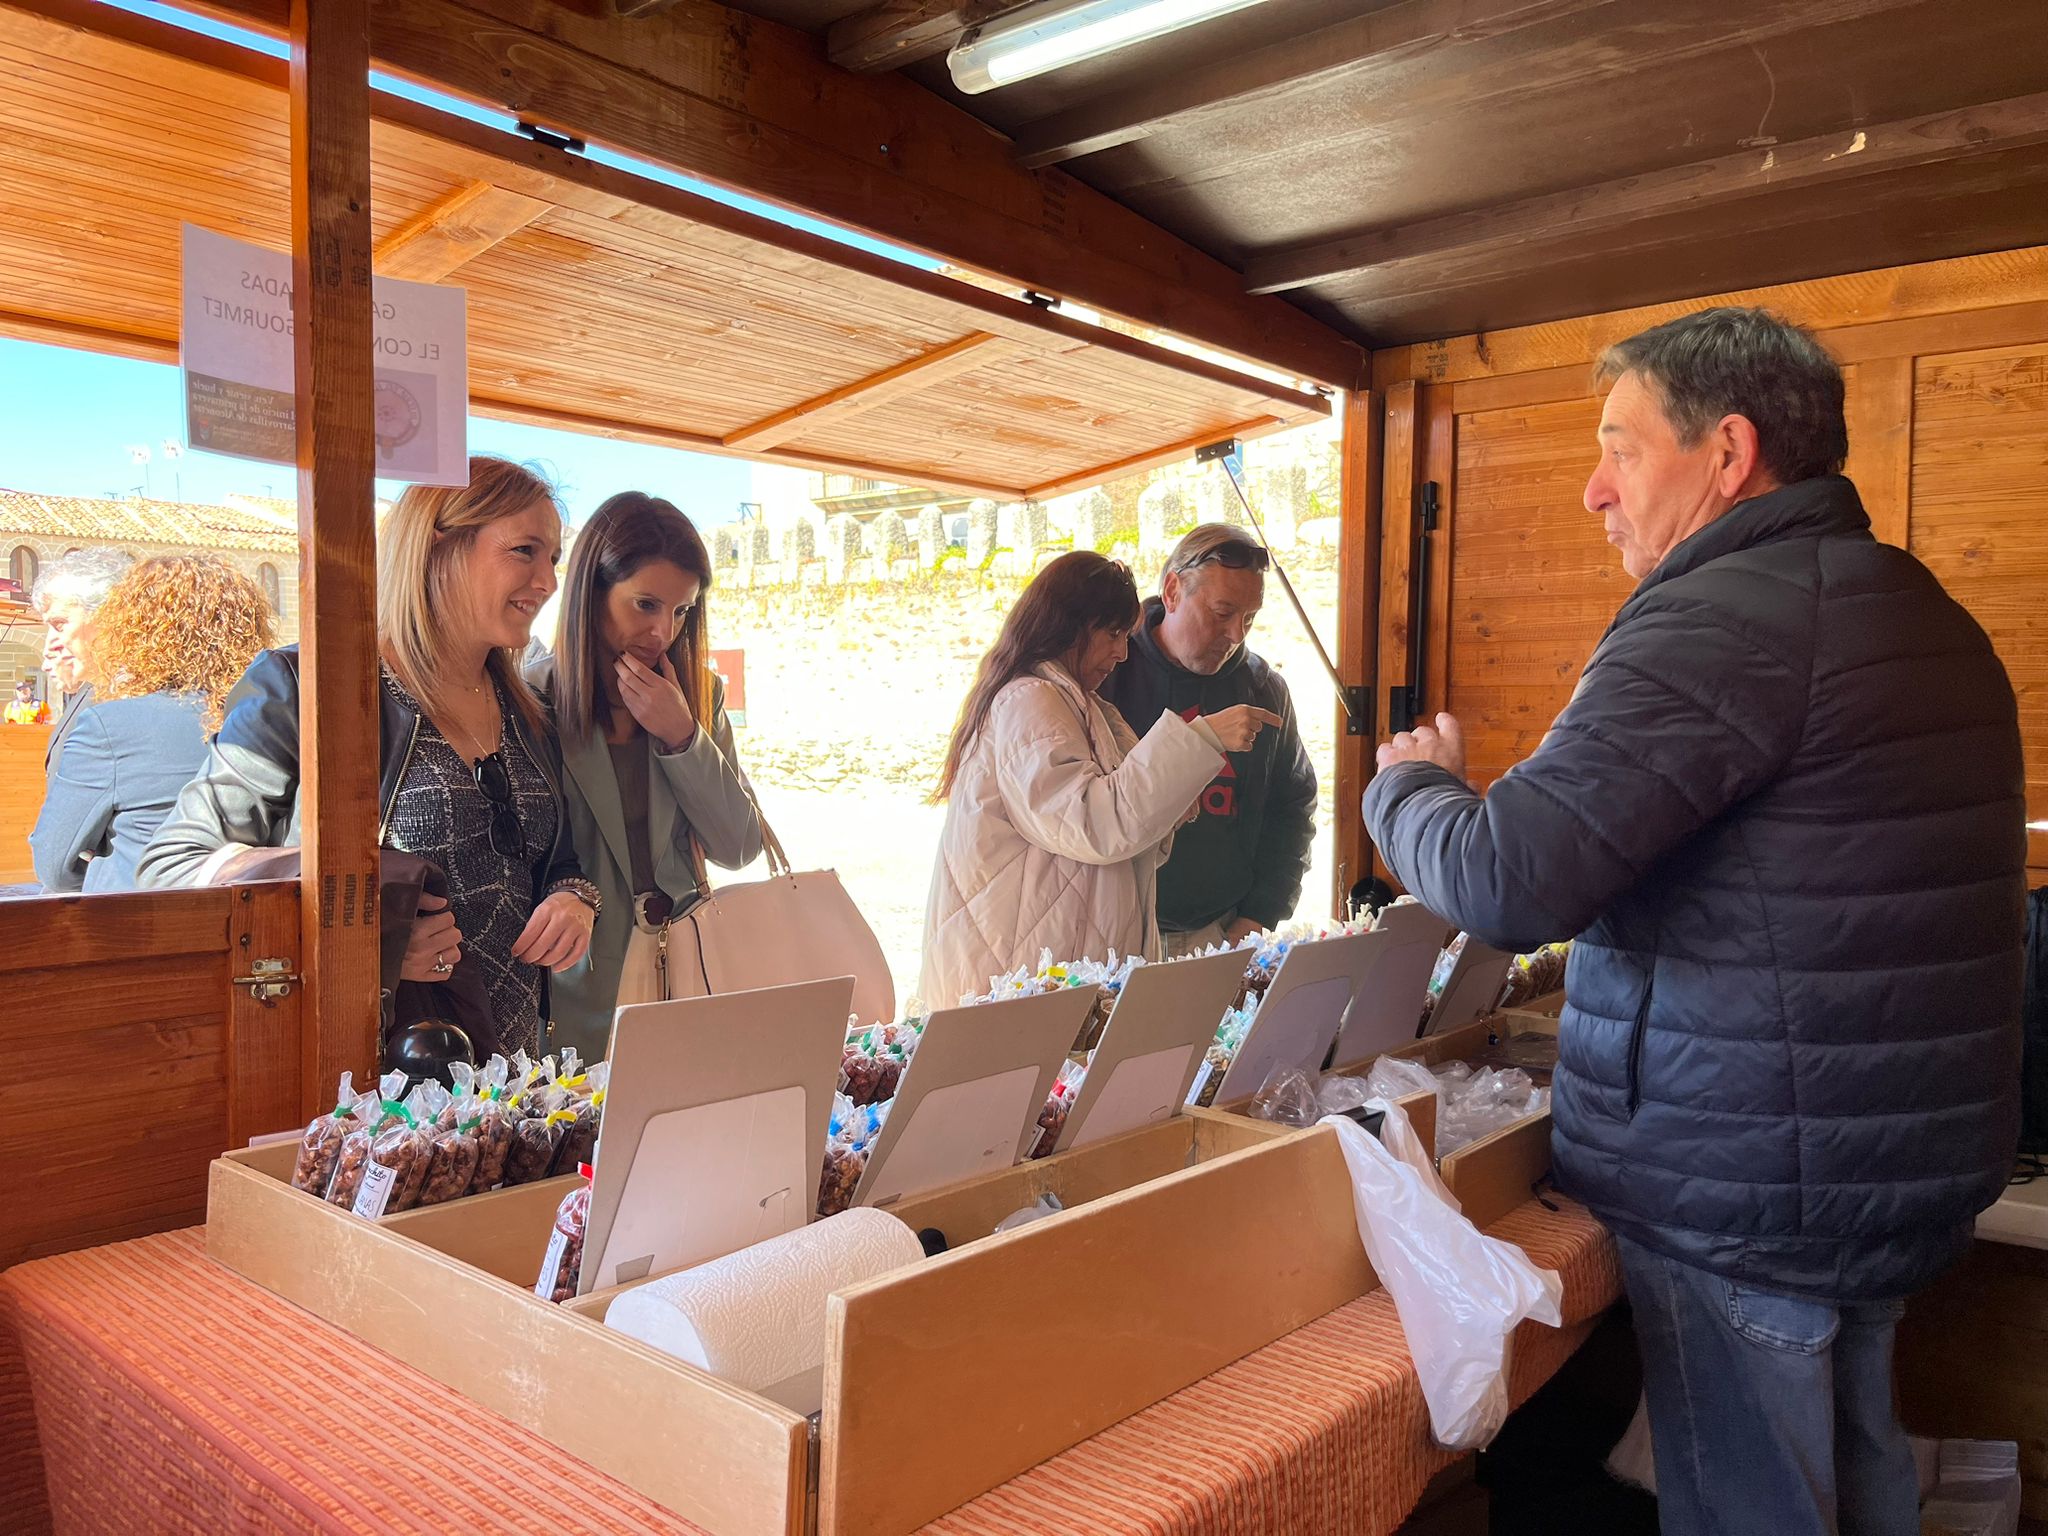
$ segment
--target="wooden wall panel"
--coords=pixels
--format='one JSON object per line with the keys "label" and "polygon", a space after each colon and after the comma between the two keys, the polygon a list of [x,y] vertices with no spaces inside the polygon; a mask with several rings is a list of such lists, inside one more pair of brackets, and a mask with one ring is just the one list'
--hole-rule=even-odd
{"label": "wooden wall panel", "polygon": [[1877,538],[1900,548],[1910,548],[1910,529],[1915,390],[1914,360],[1909,354],[1853,364],[1845,368],[1845,402],[1850,450],[1845,472],[1857,485]]}
{"label": "wooden wall panel", "polygon": [[1583,663],[1631,585],[1580,496],[1595,459],[1599,402],[1581,399],[1563,403],[1474,412],[1459,419],[1456,458],[1457,526],[1449,547],[1451,658],[1447,706],[1465,726],[1470,773],[1484,787],[1533,750],[1570,696]]}
{"label": "wooden wall panel", "polygon": [[[2048,818],[2048,348],[2035,346],[1919,359],[1914,378],[1911,548],[1982,623],[1997,645],[2017,693],[2026,754],[2029,820]],[[2048,837],[2035,832],[2030,839],[2030,864],[2048,870]]]}
{"label": "wooden wall panel", "polygon": [[0,1164],[16,1197],[0,1202],[0,1265],[203,1221],[208,1167],[223,1150],[248,1136],[284,1128],[296,1119],[299,988],[271,1007],[260,1026],[230,1022],[241,1008],[264,1010],[231,984],[249,958],[263,958],[279,937],[296,946],[297,883],[83,898],[37,898],[0,903],[0,988],[9,1000],[0,1017],[0,1058],[20,1067],[0,1082]]}

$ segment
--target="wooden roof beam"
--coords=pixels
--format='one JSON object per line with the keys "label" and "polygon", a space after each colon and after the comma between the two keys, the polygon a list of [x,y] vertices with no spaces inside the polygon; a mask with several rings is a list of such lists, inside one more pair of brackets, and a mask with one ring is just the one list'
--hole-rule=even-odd
{"label": "wooden roof beam", "polygon": [[1401,68],[1420,58],[1440,71],[1457,69],[1465,44],[1499,38],[1527,26],[1609,4],[1611,0],[1408,0],[1310,33],[1280,39],[1254,51],[1111,92],[1028,125],[1014,135],[1018,159],[1026,167],[1044,167],[1141,139],[1171,120],[1249,98],[1275,93],[1328,73]]}
{"label": "wooden roof beam", "polygon": [[826,48],[832,63],[844,69],[865,73],[896,69],[945,52],[968,29],[1018,7],[1019,0],[882,0],[881,4],[834,22],[827,31]]}
{"label": "wooden roof beam", "polygon": [[[1817,0],[1774,7],[1757,0],[1744,7],[1758,17],[1730,17],[1717,8],[1687,19],[1604,0],[1405,0],[1363,16],[1155,80],[1120,87],[1022,128],[1013,136],[1020,164],[1041,168],[1145,138],[1169,122],[1252,100],[1280,98],[1308,81],[1337,75],[1370,92],[1384,119],[1410,121],[1575,81],[1591,84],[1624,70],[1635,71],[1792,31],[1896,9],[1914,0]],[[1535,39],[1518,35],[1552,23],[1604,11]]]}
{"label": "wooden roof beam", "polygon": [[485,180],[462,186],[427,207],[380,240],[373,251],[374,269],[379,275],[421,282],[438,283],[550,209],[552,205]]}
{"label": "wooden roof beam", "polygon": [[1567,235],[1575,244],[1666,215],[1720,205],[2048,142],[2048,91],[2037,94],[1826,135],[1392,229],[1374,230],[1256,258],[1247,264],[1246,283],[1254,292],[1277,293],[1335,279],[1369,275],[1376,300],[1475,284],[1528,265],[1532,246]]}
{"label": "wooden roof beam", "polygon": [[1260,416],[1230,426],[1218,428],[1129,457],[1032,486],[1024,494],[1024,499],[1043,500],[1089,488],[1123,477],[1190,460],[1198,449],[1232,438],[1246,440],[1282,430],[1294,424],[1274,416]]}
{"label": "wooden roof beam", "polygon": [[752,450],[771,447],[953,378],[1024,351],[1019,343],[985,332],[975,332],[729,433],[722,439],[727,448]]}

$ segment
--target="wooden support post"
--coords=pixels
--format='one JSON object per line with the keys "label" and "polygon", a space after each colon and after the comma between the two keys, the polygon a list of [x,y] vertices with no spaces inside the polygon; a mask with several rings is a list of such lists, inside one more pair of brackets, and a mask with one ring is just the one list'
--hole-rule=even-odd
{"label": "wooden support post", "polygon": [[1333,914],[1343,916],[1352,885],[1374,873],[1374,855],[1362,825],[1361,797],[1372,770],[1380,719],[1376,664],[1380,555],[1380,446],[1375,397],[1362,388],[1346,394],[1343,406],[1340,469],[1339,591],[1336,664],[1343,680],[1363,686],[1367,727],[1364,735],[1348,735],[1341,709],[1335,748],[1334,867]]}
{"label": "wooden support post", "polygon": [[380,1055],[377,880],[379,725],[375,628],[372,249],[370,217],[368,0],[293,0],[290,95],[298,497],[301,544],[301,960],[304,979],[302,1109],[331,1094],[341,1070],[354,1070],[360,1083],[375,1070]]}
{"label": "wooden support post", "polygon": [[1455,711],[1451,693],[1450,657],[1453,629],[1451,622],[1454,526],[1457,495],[1456,422],[1451,391],[1441,386],[1424,385],[1419,392],[1417,428],[1418,479],[1437,486],[1437,523],[1429,538],[1430,547],[1426,609],[1424,693],[1421,723],[1432,724],[1438,711]]}
{"label": "wooden support post", "polygon": [[1386,706],[1391,689],[1408,683],[1410,646],[1408,629],[1412,607],[1410,592],[1414,519],[1413,494],[1418,481],[1418,388],[1413,380],[1393,383],[1383,394],[1383,422],[1379,458],[1380,487],[1378,525],[1380,544],[1376,607],[1377,633],[1372,655],[1375,717],[1382,736],[1392,728]]}

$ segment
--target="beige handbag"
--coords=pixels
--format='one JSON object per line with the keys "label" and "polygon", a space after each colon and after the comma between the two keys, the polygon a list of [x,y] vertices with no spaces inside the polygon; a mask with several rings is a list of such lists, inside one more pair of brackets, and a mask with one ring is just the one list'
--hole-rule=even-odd
{"label": "beige handbag", "polygon": [[847,976],[854,977],[853,1010],[862,1023],[895,1021],[895,996],[889,967],[877,938],[832,870],[794,872],[785,850],[763,816],[761,826],[770,875],[765,879],[712,889],[702,848],[692,836],[692,859],[698,883],[698,901],[662,924],[647,923],[637,912],[622,971],[618,1005],[706,996]]}

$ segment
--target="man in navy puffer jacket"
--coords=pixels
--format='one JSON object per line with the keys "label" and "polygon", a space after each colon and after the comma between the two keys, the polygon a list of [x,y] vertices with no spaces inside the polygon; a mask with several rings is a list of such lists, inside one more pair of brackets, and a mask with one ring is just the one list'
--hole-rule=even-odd
{"label": "man in navy puffer jacket", "polygon": [[1976,1213],[1999,1197],[2016,1148],[2025,849],[2022,757],[2013,692],[1985,634],[1916,558],[1878,542],[1842,465],[1847,451],[1841,372],[1810,335],[1758,310],[1715,309],[1673,321],[1610,349],[1599,464],[1584,494],[1638,582],[1539,750],[1479,796],[1464,783],[1462,741],[1452,716],[1386,744],[1364,802],[1366,825],[1393,872],[1432,908],[1489,942],[1511,948],[1574,935],[1554,1097],[1556,1177],[1617,1232],[1643,1354],[1665,1532],[1917,1532],[1916,1478],[1890,1399],[1892,1337],[1902,1301],[1962,1254]]}

